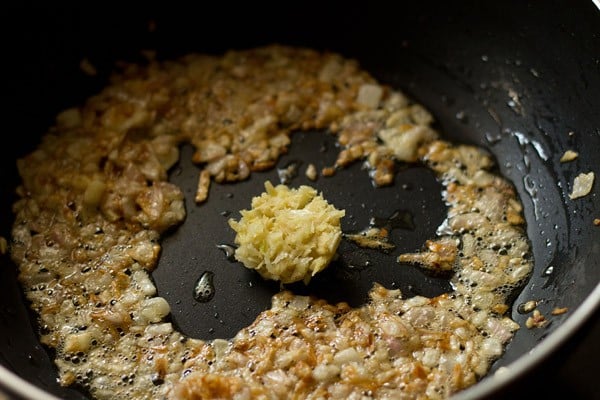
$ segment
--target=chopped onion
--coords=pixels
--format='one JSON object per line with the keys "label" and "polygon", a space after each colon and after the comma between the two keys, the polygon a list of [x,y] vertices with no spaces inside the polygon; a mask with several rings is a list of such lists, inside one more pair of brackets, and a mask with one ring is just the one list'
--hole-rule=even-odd
{"label": "chopped onion", "polygon": [[582,197],[590,193],[593,185],[594,179],[594,172],[586,173],[580,173],[574,180],[572,192],[569,196],[570,199],[574,199]]}

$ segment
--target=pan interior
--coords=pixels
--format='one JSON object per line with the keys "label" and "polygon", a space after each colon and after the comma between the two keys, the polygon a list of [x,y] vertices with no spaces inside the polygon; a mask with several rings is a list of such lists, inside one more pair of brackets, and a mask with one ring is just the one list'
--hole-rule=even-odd
{"label": "pan interior", "polygon": [[[200,205],[193,203],[199,168],[190,161],[192,148],[184,145],[179,162],[170,173],[170,181],[184,190],[187,216],[183,224],[163,239],[161,257],[153,275],[160,296],[166,298],[170,305],[172,322],[186,335],[201,339],[231,338],[242,328],[251,324],[260,312],[269,308],[271,297],[282,289],[279,282],[265,280],[254,271],[249,270],[226,253],[233,249],[235,232],[226,224],[229,218],[239,219],[239,210],[250,208],[251,199],[264,191],[264,182],[281,183],[279,172],[289,166],[295,166],[298,173],[285,184],[291,187],[311,185],[337,208],[346,210],[346,215],[342,220],[342,233],[358,233],[373,223],[392,227],[390,240],[396,247],[388,252],[360,247],[344,238],[339,246],[336,260],[307,285],[301,282],[282,287],[300,295],[313,295],[333,303],[343,301],[355,307],[364,304],[375,281],[389,288],[399,288],[405,297],[420,295],[430,297],[452,291],[447,277],[434,276],[415,266],[395,262],[400,253],[419,251],[427,239],[435,237],[435,231],[446,216],[446,207],[441,198],[442,187],[428,167],[398,165],[394,185],[374,188],[368,173],[359,161],[329,177],[319,176],[316,181],[309,180],[304,173],[311,162],[319,170],[334,163],[338,150],[334,136],[326,132],[293,132],[289,152],[280,158],[276,167],[269,171],[253,173],[249,180],[232,184],[211,184],[208,201]],[[194,288],[199,278],[207,271],[213,278],[214,296],[208,301],[197,301],[194,297]]]}

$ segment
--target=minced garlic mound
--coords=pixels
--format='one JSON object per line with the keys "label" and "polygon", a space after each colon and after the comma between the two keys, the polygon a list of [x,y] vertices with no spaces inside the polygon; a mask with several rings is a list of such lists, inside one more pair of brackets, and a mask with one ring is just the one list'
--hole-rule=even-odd
{"label": "minced garlic mound", "polygon": [[238,246],[234,257],[248,268],[257,270],[265,279],[278,280],[285,284],[302,280],[307,284],[315,274],[325,269],[334,256],[342,236],[340,220],[345,214],[345,210],[338,210],[324,199],[314,188],[304,185],[294,190],[282,184],[274,187],[268,180],[265,184],[266,192],[252,199],[252,210],[242,210],[240,222],[229,219],[229,224],[236,232],[235,242]]}

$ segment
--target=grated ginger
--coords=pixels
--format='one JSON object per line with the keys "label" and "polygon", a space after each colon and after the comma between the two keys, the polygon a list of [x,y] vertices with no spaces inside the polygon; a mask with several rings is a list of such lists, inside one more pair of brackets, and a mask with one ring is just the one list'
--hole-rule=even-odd
{"label": "grated ginger", "polygon": [[274,186],[268,180],[265,184],[266,192],[252,199],[252,210],[241,210],[241,219],[237,221],[230,219],[229,224],[236,232],[235,242],[238,246],[234,257],[248,268],[255,270],[266,279],[278,280],[284,283],[303,281],[307,284],[314,275],[326,268],[334,256],[342,237],[340,220],[345,214],[345,210],[339,210],[325,200],[314,188],[304,185],[294,190],[282,184]]}

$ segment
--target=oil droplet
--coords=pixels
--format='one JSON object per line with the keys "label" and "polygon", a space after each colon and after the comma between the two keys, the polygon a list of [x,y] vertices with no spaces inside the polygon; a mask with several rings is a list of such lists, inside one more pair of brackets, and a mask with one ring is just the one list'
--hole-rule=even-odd
{"label": "oil droplet", "polygon": [[525,191],[529,194],[533,204],[534,208],[534,215],[536,220],[540,220],[540,206],[538,196],[538,191],[536,183],[533,178],[529,175],[525,175],[523,179]]}
{"label": "oil droplet", "polygon": [[415,227],[412,214],[406,210],[395,210],[390,217],[386,218],[371,217],[370,222],[370,227],[386,228],[389,230],[398,229],[414,230]]}
{"label": "oil droplet", "polygon": [[194,287],[194,299],[199,302],[207,302],[211,300],[214,296],[215,292],[213,281],[214,273],[210,271],[205,271],[200,277],[197,281]]}
{"label": "oil droplet", "polygon": [[27,354],[27,359],[30,364],[36,366],[40,365],[39,364],[38,360],[34,356],[33,354]]}
{"label": "oil droplet", "polygon": [[502,136],[498,133],[494,134],[490,132],[485,132],[485,138],[487,142],[491,144],[495,144],[499,142],[502,138]]}
{"label": "oil droplet", "polygon": [[526,170],[527,171],[529,171],[531,168],[531,163],[530,158],[526,155],[524,155],[523,158],[523,163]]}
{"label": "oil droplet", "polygon": [[554,267],[551,265],[546,268],[547,269],[543,272],[542,276],[548,276],[552,275],[553,271],[554,271]]}
{"label": "oil droplet", "polygon": [[230,261],[235,261],[234,258],[235,249],[233,246],[226,244],[220,244],[216,246],[216,247],[222,250],[225,254],[226,258]]}
{"label": "oil droplet", "polygon": [[463,123],[468,123],[468,118],[465,112],[466,111],[461,110],[457,112],[455,116],[456,119]]}
{"label": "oil droplet", "polygon": [[547,161],[549,157],[548,153],[542,144],[538,141],[531,138],[523,133],[518,131],[513,131],[515,132],[510,132],[517,140],[522,149],[525,150],[527,145],[531,145],[537,154],[542,160]]}
{"label": "oil droplet", "polygon": [[178,166],[173,170],[173,174],[176,176],[180,176],[182,174],[183,170],[180,166]]}
{"label": "oil droplet", "polygon": [[371,264],[366,254],[359,250],[360,251],[347,251],[341,254],[340,260],[342,264],[342,266],[348,270],[355,270],[360,271],[366,268],[368,268]]}
{"label": "oil droplet", "polygon": [[442,95],[441,98],[442,103],[448,106],[452,106],[455,102],[455,100],[450,97],[449,97],[446,95]]}

